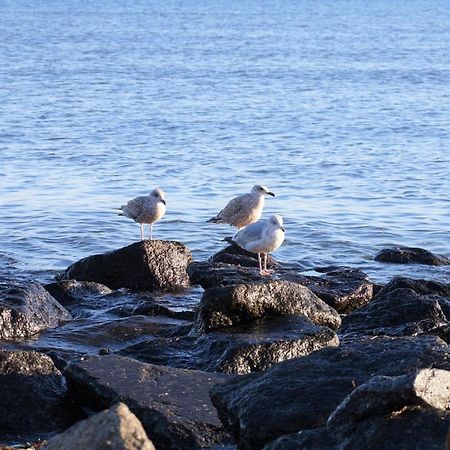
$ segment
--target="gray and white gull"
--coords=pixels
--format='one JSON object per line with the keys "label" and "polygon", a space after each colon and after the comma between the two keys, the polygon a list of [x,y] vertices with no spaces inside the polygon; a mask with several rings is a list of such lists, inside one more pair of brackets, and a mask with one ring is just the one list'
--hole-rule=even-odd
{"label": "gray and white gull", "polygon": [[[279,215],[272,215],[266,220],[260,220],[249,225],[235,234],[232,241],[242,248],[250,252],[258,254],[259,267],[261,275],[267,275],[271,273],[267,268],[267,257],[268,253],[275,251],[281,246],[285,238],[285,229],[283,225],[283,218]],[[264,257],[264,264],[262,264],[261,253]]]}
{"label": "gray and white gull", "polygon": [[262,185],[254,185],[250,193],[249,193],[236,197],[229,201],[227,205],[215,216],[207,221],[209,222],[216,223],[226,223],[239,229],[259,220],[263,210],[265,199],[265,195],[275,196],[274,192],[269,192],[268,188]]}
{"label": "gray and white gull", "polygon": [[163,190],[159,188],[155,188],[148,196],[140,196],[132,199],[120,208],[122,212],[118,214],[131,219],[140,224],[141,232],[141,240],[144,240],[144,233],[143,224],[150,224],[150,240],[152,240],[152,232],[153,224],[162,218],[166,212],[166,207],[165,194]]}

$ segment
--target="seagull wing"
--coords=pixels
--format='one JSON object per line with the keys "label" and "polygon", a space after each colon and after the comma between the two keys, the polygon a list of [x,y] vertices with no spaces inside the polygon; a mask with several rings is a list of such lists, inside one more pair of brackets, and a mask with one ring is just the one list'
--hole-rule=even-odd
{"label": "seagull wing", "polygon": [[247,226],[243,229],[237,232],[233,238],[233,241],[237,244],[242,248],[246,249],[247,245],[256,241],[259,241],[262,237],[266,222],[266,220],[260,220]]}

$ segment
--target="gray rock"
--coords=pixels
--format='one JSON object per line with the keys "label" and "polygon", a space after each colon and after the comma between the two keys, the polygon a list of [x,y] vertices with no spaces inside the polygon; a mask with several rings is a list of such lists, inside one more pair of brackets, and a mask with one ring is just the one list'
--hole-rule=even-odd
{"label": "gray rock", "polygon": [[405,277],[395,277],[378,292],[376,296],[383,296],[388,294],[388,293],[400,288],[412,290],[418,294],[425,295],[438,295],[444,297],[450,297],[450,284],[448,284],[433,280],[416,279],[412,279]]}
{"label": "gray rock", "polygon": [[66,269],[64,273],[59,276],[59,280],[65,280],[74,279],[80,281],[91,281],[103,284],[112,289],[125,288],[137,290],[174,290],[186,288],[190,285],[186,269],[192,261],[192,255],[189,249],[181,243],[171,241],[145,240],[120,249],[102,254],[90,256],[75,263]]}
{"label": "gray rock", "polygon": [[299,284],[282,281],[266,281],[252,284],[241,284],[207,289],[204,293],[198,307],[195,321],[191,333],[199,335],[213,330],[238,324],[251,322],[266,317],[281,315],[304,315],[315,324],[327,326],[333,329],[339,328],[341,321],[340,316],[336,311],[321,300],[307,288]]}
{"label": "gray rock", "polygon": [[27,283],[17,283],[0,283],[0,339],[6,340],[11,339],[27,338],[36,334],[43,330],[56,327],[63,322],[71,319],[70,313],[51,296],[40,284],[35,282]]}
{"label": "gray rock", "polygon": [[375,376],[349,394],[330,416],[325,427],[284,436],[265,446],[263,450],[281,450],[303,448],[314,450],[349,450],[358,448],[389,450],[393,448],[404,450],[416,448],[435,450],[441,450],[447,433],[450,416],[448,409],[450,402],[450,372],[432,369],[424,369],[419,371],[395,377],[383,376]]}
{"label": "gray rock", "polygon": [[36,352],[16,351],[0,351],[0,437],[3,433],[13,435],[17,434],[27,436],[33,433],[42,433],[55,431],[68,426],[70,421],[65,412],[65,396],[67,391],[64,378],[48,356]]}
{"label": "gray rock", "polygon": [[335,346],[340,343],[336,335],[330,328],[315,325],[302,316],[291,316],[287,315],[262,320],[237,327],[230,327],[225,330],[203,335],[198,338],[188,336],[165,339],[156,339],[131,346],[121,351],[120,354],[133,357],[142,361],[157,364],[190,369],[242,374],[264,370],[276,363],[285,360],[306,355],[326,346]]}
{"label": "gray rock", "polygon": [[115,292],[106,286],[99,283],[87,281],[79,281],[71,279],[73,280],[68,280],[60,281],[44,285],[44,287],[57,301],[63,305],[71,304],[74,303],[97,296],[107,295]]}
{"label": "gray rock", "polygon": [[435,254],[425,249],[409,247],[395,247],[381,250],[374,258],[376,261],[401,264],[409,264],[413,263],[437,266],[446,265],[450,265],[450,259],[441,255]]}
{"label": "gray rock", "polygon": [[158,449],[184,449],[206,447],[229,439],[218,419],[215,411],[208,397],[208,391],[215,384],[229,379],[227,375],[171,368],[141,363],[132,359],[115,355],[88,357],[78,363],[72,363],[67,366],[64,372],[67,377],[71,387],[81,401],[97,409],[109,407],[118,401],[124,401],[133,413],[138,417],[149,437]]}
{"label": "gray rock", "polygon": [[63,433],[52,438],[47,443],[43,448],[46,450],[78,450],[82,449],[97,450],[156,450],[152,443],[148,438],[140,422],[124,403],[118,403],[109,409],[98,413],[89,418],[79,422],[71,427]]}
{"label": "gray rock", "polygon": [[260,449],[266,444],[282,435],[325,426],[328,417],[347,396],[357,387],[363,384],[376,375],[395,376],[425,368],[450,369],[450,352],[448,346],[440,339],[428,336],[413,338],[375,338],[346,343],[336,347],[324,348],[307,356],[282,362],[261,373],[243,375],[222,385],[215,386],[211,392],[211,398],[219,413],[221,420],[237,441],[240,449]]}
{"label": "gray rock", "polygon": [[436,329],[449,324],[436,296],[426,296],[418,294],[411,289],[399,288],[392,291],[386,290],[375,297],[373,301],[343,318],[340,334],[343,335],[352,333],[360,335],[383,335],[398,336],[415,335],[432,332]]}

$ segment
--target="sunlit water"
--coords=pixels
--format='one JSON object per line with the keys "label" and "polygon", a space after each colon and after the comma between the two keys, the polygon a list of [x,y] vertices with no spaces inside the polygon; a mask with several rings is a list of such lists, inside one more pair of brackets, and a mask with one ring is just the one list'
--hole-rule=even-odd
{"label": "sunlit water", "polygon": [[[395,245],[420,246],[450,257],[450,169],[450,16],[447,2],[409,1],[195,1],[65,1],[0,1],[0,208],[0,263],[3,276],[33,278],[48,283],[56,272],[84,256],[122,247],[139,239],[139,225],[117,215],[116,209],[127,200],[159,186],[167,192],[168,214],[153,228],[156,238],[182,241],[200,261],[220,249],[232,229],[205,223],[233,196],[248,191],[257,181],[265,184],[278,195],[267,200],[264,216],[277,212],[285,218],[287,238],[276,256],[282,261],[299,261],[306,269],[327,265],[359,266],[378,282],[385,282],[397,274],[449,280],[450,269],[379,264],[372,257],[383,247]],[[63,329],[50,336],[55,347]],[[66,326],[76,334],[76,322]],[[110,344],[106,337],[98,346]]]}

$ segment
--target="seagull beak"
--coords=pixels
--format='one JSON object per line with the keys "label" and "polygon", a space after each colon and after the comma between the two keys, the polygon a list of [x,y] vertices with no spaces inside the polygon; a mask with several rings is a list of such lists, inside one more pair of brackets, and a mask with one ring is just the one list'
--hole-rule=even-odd
{"label": "seagull beak", "polygon": [[284,233],[286,231],[284,227],[282,225],[280,228]]}
{"label": "seagull beak", "polygon": [[165,206],[166,205],[166,201],[163,199],[161,199],[161,204],[162,202]]}
{"label": "seagull beak", "polygon": [[276,195],[272,192],[267,192],[267,195],[269,195],[273,197]]}

